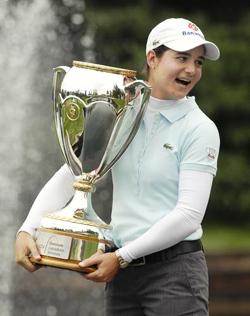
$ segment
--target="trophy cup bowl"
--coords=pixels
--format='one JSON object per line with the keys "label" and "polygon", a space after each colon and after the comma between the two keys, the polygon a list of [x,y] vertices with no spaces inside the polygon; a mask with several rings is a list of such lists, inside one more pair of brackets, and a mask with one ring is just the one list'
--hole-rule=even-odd
{"label": "trophy cup bowl", "polygon": [[97,252],[99,244],[103,243],[108,246],[113,244],[112,240],[105,239],[104,235],[109,230],[113,230],[111,226],[102,221],[93,210],[91,202],[91,195],[95,190],[95,183],[110,171],[112,167],[119,159],[134,138],[143,118],[151,91],[151,87],[143,81],[136,79],[136,71],[82,62],[74,61],[72,67],[61,66],[54,69],[53,98],[54,117],[57,139],[64,159],[76,180],[74,184],[75,194],[71,202],[61,210],[52,213],[46,212],[37,230],[36,241],[41,257],[39,261],[31,256],[30,260],[35,263],[84,272],[92,272],[96,268],[79,268],[78,263]]}

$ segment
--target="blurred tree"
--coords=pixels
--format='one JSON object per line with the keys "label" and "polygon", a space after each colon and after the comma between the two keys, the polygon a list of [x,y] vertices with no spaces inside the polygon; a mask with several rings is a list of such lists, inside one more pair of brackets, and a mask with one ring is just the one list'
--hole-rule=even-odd
{"label": "blurred tree", "polygon": [[211,198],[206,216],[207,220],[231,223],[250,221],[250,203],[249,148],[250,132],[249,119],[250,109],[248,105],[250,97],[249,84],[250,69],[248,65],[250,30],[248,23],[250,16],[250,9],[246,6],[236,6],[234,11],[223,3],[216,3],[216,7],[197,1],[191,3],[163,3],[159,1],[121,1],[117,2],[109,1],[92,0],[86,2],[86,18],[95,30],[95,37],[94,46],[96,62],[103,64],[137,70],[140,77],[145,78],[142,71],[145,61],[145,44],[149,31],[162,20],[172,17],[182,17],[191,20],[199,25],[204,32],[208,40],[213,40],[221,49],[221,59],[216,62],[205,61],[203,78],[190,95],[195,95],[198,103],[202,109],[217,124],[221,137],[221,147],[217,177],[215,179]]}

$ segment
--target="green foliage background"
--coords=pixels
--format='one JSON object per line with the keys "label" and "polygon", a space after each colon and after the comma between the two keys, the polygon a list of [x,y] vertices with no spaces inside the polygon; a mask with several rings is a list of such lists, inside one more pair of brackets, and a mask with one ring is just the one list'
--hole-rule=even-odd
{"label": "green foliage background", "polygon": [[150,1],[121,1],[114,3],[114,1],[87,1],[86,15],[88,22],[96,27],[95,36],[96,63],[104,64],[138,70],[139,77],[143,78],[142,70],[145,63],[145,45],[148,34],[153,27],[164,19],[172,17],[182,17],[191,20],[201,28],[207,39],[216,43],[222,52],[219,61],[214,62],[207,60],[204,65],[203,78],[191,94],[196,96],[196,100],[201,108],[217,125],[221,136],[221,146],[218,169],[218,173],[214,181],[212,193],[206,216],[206,221],[215,221],[230,224],[239,223],[243,224],[250,221],[250,170],[249,166],[250,114],[249,101],[250,97],[249,82],[250,75],[249,54],[250,28],[249,24],[250,16],[250,9],[244,6],[236,7],[232,10],[222,4],[218,4],[214,7],[203,4],[180,2],[176,5],[168,2]]}

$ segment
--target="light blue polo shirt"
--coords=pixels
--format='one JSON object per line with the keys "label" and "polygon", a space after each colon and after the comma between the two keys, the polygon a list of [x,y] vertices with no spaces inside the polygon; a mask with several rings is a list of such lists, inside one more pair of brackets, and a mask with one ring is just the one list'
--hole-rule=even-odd
{"label": "light blue polo shirt", "polygon": [[[112,169],[113,185],[113,205],[112,212],[113,240],[118,247],[125,246],[148,230],[151,226],[173,210],[177,203],[178,197],[179,174],[181,170],[192,170],[208,172],[216,176],[220,140],[216,126],[200,109],[196,103],[194,97],[189,97],[156,113],[152,125],[150,133],[147,133],[144,120],[142,123],[134,139],[124,154]],[[202,227],[189,236],[188,240],[199,239],[202,235]]]}

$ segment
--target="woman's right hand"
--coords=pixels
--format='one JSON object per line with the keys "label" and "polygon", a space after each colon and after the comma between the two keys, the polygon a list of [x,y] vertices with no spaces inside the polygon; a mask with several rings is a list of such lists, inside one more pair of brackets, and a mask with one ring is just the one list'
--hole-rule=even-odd
{"label": "woman's right hand", "polygon": [[38,269],[42,267],[42,265],[37,265],[32,263],[29,259],[30,254],[32,253],[32,256],[37,260],[41,260],[41,257],[39,253],[35,243],[33,239],[30,235],[29,233],[21,231],[18,235],[16,240],[15,255],[15,259],[16,263],[17,263],[30,272],[34,272],[38,270]]}

